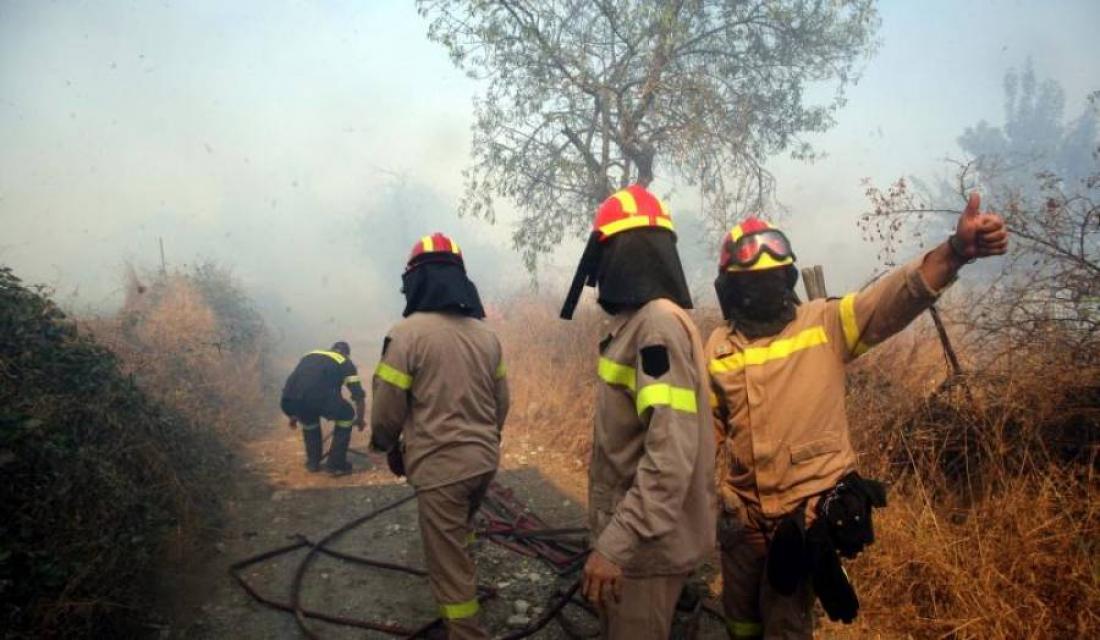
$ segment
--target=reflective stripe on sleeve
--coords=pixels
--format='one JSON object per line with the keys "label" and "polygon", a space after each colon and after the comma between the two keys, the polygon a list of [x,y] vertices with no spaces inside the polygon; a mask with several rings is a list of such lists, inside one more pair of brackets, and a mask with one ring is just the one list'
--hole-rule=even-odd
{"label": "reflective stripe on sleeve", "polygon": [[375,373],[379,378],[388,383],[403,390],[408,390],[412,387],[413,378],[412,376],[397,369],[381,361],[377,367]]}
{"label": "reflective stripe on sleeve", "polygon": [[341,354],[336,352],[323,350],[316,350],[311,352],[307,355],[317,354],[324,355],[332,359],[339,364],[343,364],[347,359]]}
{"label": "reflective stripe on sleeve", "polygon": [[641,415],[646,409],[657,405],[668,406],[674,410],[692,414],[697,413],[697,403],[696,394],[693,389],[672,386],[666,383],[653,383],[642,388],[637,392],[636,403],[637,414]]}
{"label": "reflective stripe on sleeve", "polygon": [[857,293],[849,293],[842,298],[839,306],[839,310],[843,332],[845,337],[846,345],[850,353],[855,356],[861,355],[867,351],[868,347],[860,341],[861,337],[854,306]]}
{"label": "reflective stripe on sleeve", "polygon": [[500,380],[506,376],[506,369],[505,364],[503,360],[501,360],[497,367],[494,375],[496,380]]}
{"label": "reflective stripe on sleeve", "polygon": [[362,381],[358,375],[353,375],[351,376],[347,376],[344,380],[344,385],[349,385],[355,383],[359,383]]}
{"label": "reflective stripe on sleeve", "polygon": [[464,602],[451,604],[440,604],[440,611],[441,617],[452,620],[469,618],[475,616],[479,611],[479,601],[475,598]]}
{"label": "reflective stripe on sleeve", "polygon": [[617,385],[624,386],[632,390],[636,388],[636,375],[634,367],[624,365],[604,357],[600,357],[598,367],[598,375],[602,380],[611,385]]}
{"label": "reflective stripe on sleeve", "polygon": [[763,626],[760,622],[748,621],[743,621],[727,618],[726,622],[729,631],[732,637],[737,639],[746,638],[757,638],[763,635]]}
{"label": "reflective stripe on sleeve", "polygon": [[770,361],[786,358],[799,351],[828,343],[828,338],[823,326],[815,326],[800,332],[792,338],[777,340],[765,347],[755,347],[718,359],[712,360],[708,366],[708,370],[713,374],[739,371],[747,366],[760,365]]}

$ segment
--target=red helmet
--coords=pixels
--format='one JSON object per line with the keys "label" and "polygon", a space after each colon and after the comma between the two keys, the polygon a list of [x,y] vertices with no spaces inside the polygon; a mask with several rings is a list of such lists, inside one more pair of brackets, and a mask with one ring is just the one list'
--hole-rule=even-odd
{"label": "red helmet", "polygon": [[749,217],[738,224],[724,237],[720,252],[719,271],[739,272],[764,270],[793,265],[795,257],[789,241],[783,232],[765,221],[755,217]]}
{"label": "red helmet", "polygon": [[464,263],[459,245],[453,240],[439,232],[437,232],[429,236],[422,237],[412,248],[406,266],[406,272],[410,271],[424,263],[439,262],[454,264],[464,267]]}
{"label": "red helmet", "polygon": [[597,211],[592,230],[599,233],[599,241],[604,242],[614,234],[631,229],[650,227],[664,228],[674,232],[672,221],[666,206],[660,199],[640,185],[634,184],[613,194],[602,203]]}

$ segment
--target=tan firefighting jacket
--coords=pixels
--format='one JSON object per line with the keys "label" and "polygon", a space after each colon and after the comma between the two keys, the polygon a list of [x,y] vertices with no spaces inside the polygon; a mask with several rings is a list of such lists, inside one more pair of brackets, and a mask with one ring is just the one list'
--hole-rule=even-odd
{"label": "tan firefighting jacket", "polygon": [[845,406],[845,364],[900,330],[936,300],[940,292],[932,291],[918,272],[923,257],[893,271],[857,293],[851,293],[839,299],[819,299],[800,304],[795,319],[776,336],[749,340],[726,325],[715,330],[707,341],[708,365],[715,406],[713,412],[720,443],[717,470],[718,490],[723,506],[732,514],[745,505],[772,518],[793,511],[804,500],[832,488],[841,476],[855,468],[856,456],[851,444]]}
{"label": "tan firefighting jacket", "polygon": [[589,478],[589,519],[597,550],[632,576],[685,573],[693,570],[712,549],[717,509],[713,481],[715,445],[708,409],[704,352],[701,339],[689,316],[673,302],[659,298],[635,312],[616,315],[609,325],[610,333],[601,345],[595,428]]}
{"label": "tan firefighting jacket", "polygon": [[501,432],[509,408],[509,397],[501,346],[496,336],[483,321],[455,314],[417,311],[393,327],[385,339],[382,358],[374,374],[371,419],[372,445],[388,450],[397,444],[398,438],[403,432],[404,459],[409,481],[417,490],[436,488],[494,470],[498,467]]}

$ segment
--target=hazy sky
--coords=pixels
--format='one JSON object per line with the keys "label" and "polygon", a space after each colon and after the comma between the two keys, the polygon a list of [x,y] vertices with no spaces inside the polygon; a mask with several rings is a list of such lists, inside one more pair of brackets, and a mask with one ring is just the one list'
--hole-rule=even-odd
{"label": "hazy sky", "polygon": [[[452,217],[468,155],[471,99],[479,87],[451,65],[442,48],[425,39],[426,24],[409,1],[57,2],[0,0],[0,259],[26,280],[53,285],[63,301],[77,308],[102,308],[117,301],[124,261],[151,268],[159,262],[157,238],[164,238],[170,266],[209,258],[230,266],[276,319],[324,325],[330,335],[367,335],[397,317],[399,277],[406,251],[416,237],[437,228],[453,233],[466,248],[473,275],[487,294],[523,285],[519,259],[508,251],[508,222],[493,230]],[[1068,116],[1081,112],[1087,92],[1100,88],[1100,2],[994,0],[915,2],[882,2],[881,47],[854,88],[834,130],[811,139],[828,157],[812,165],[775,159],[780,198],[790,209],[788,228],[802,263],[824,263],[833,290],[856,285],[870,267],[874,249],[861,243],[854,220],[865,204],[859,179],[867,176],[883,184],[901,175],[938,172],[942,157],[959,154],[955,140],[965,127],[983,118],[999,124],[1003,108],[1002,77],[1031,57],[1039,77],[1056,79],[1066,90]],[[678,189],[671,210],[693,209],[697,199]],[[407,214],[406,229],[392,222],[397,211]],[[695,296],[709,302],[713,292],[700,289]],[[571,254],[560,266],[572,270]]]}

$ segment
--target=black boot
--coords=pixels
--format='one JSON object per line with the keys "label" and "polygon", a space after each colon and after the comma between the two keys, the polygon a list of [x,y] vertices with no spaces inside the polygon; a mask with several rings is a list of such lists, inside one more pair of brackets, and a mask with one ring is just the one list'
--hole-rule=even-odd
{"label": "black boot", "polygon": [[352,428],[347,427],[336,426],[333,431],[332,439],[326,463],[326,470],[335,475],[344,475],[352,472],[351,466],[347,461],[347,452],[350,441]]}
{"label": "black boot", "polygon": [[316,472],[320,470],[320,466],[323,446],[321,430],[319,425],[310,426],[302,425],[302,432],[306,455],[306,468],[311,472]]}

